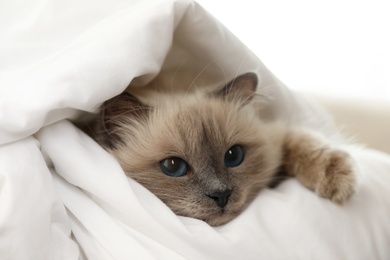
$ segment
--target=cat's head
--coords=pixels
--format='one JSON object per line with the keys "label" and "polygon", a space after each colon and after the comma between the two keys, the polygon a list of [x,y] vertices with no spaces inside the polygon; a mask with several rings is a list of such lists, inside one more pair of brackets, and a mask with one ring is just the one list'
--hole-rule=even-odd
{"label": "cat's head", "polygon": [[131,94],[124,93],[106,102],[102,108],[102,119],[100,135],[100,143],[117,158],[127,175],[143,185],[158,197],[178,215],[201,219],[212,225],[221,225],[236,217],[261,188],[269,183],[280,162],[279,136],[277,127],[271,124],[263,124],[256,114],[256,110],[251,103],[254,98],[258,77],[250,73],[238,77],[223,87],[208,93],[201,91],[189,94],[158,94],[157,103],[147,105]]}

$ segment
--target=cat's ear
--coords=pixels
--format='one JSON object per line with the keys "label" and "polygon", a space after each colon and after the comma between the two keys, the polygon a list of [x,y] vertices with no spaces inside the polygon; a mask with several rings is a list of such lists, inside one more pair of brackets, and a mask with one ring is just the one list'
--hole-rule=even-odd
{"label": "cat's ear", "polygon": [[214,92],[215,96],[226,98],[230,100],[237,100],[243,102],[243,104],[250,101],[256,92],[258,81],[257,75],[254,73],[246,73],[235,78],[221,88]]}
{"label": "cat's ear", "polygon": [[114,149],[118,144],[123,143],[122,140],[123,126],[144,120],[149,112],[150,108],[139,101],[136,97],[131,94],[127,92],[124,92],[119,95],[111,99],[104,102],[101,108],[101,124],[102,140],[100,140],[105,146],[109,148]]}

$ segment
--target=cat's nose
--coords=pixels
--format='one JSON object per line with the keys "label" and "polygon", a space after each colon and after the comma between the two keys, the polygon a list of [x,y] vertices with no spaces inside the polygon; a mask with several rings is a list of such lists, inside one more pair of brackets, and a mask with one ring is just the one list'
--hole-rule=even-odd
{"label": "cat's nose", "polygon": [[217,204],[220,208],[224,208],[227,205],[228,201],[229,198],[232,192],[232,190],[231,189],[227,189],[221,192],[219,191],[206,195],[209,197],[213,199]]}

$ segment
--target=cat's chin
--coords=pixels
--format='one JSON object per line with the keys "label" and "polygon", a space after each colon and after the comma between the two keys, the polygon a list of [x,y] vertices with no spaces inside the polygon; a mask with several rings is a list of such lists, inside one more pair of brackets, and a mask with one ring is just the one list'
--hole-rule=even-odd
{"label": "cat's chin", "polygon": [[227,223],[239,215],[242,210],[242,207],[235,207],[232,205],[226,207],[222,209],[218,207],[208,207],[202,206],[202,210],[195,210],[192,207],[191,210],[183,210],[183,208],[179,211],[176,206],[174,213],[181,216],[188,217],[198,219],[203,221],[207,223],[211,226],[219,226],[223,225]]}
{"label": "cat's chin", "polygon": [[239,211],[235,211],[227,209],[221,209],[216,212],[210,214],[202,219],[204,221],[210,225],[211,226],[219,226],[223,225],[227,223],[236,217],[241,212]]}
{"label": "cat's chin", "polygon": [[220,226],[225,224],[229,222],[233,219],[239,214],[237,212],[237,214],[221,212],[220,214],[211,215],[203,220],[211,226]]}

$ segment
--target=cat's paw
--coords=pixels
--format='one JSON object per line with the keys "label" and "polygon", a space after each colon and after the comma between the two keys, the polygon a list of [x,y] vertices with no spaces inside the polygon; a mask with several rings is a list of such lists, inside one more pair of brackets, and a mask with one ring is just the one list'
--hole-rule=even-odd
{"label": "cat's paw", "polygon": [[357,179],[352,160],[348,154],[342,151],[338,150],[330,150],[326,155],[324,159],[323,164],[324,170],[322,178],[320,178],[315,188],[315,192],[322,197],[327,198],[334,202],[338,204],[343,204],[355,191],[357,183]]}

